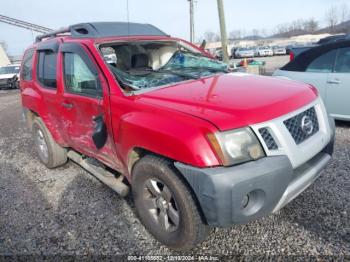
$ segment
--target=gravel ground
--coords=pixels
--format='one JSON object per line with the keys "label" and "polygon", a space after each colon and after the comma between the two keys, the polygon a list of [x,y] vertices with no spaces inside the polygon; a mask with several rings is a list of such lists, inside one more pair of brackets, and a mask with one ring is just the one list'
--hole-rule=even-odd
{"label": "gravel ground", "polygon": [[[151,237],[140,223],[137,217],[131,200],[122,198],[73,163],[50,171],[40,164],[33,148],[33,142],[24,124],[21,114],[20,99],[17,91],[0,91],[0,246],[0,255],[8,254],[35,255],[108,255],[125,254],[152,255],[175,254],[160,244]],[[248,224],[227,229],[215,229],[206,242],[189,254],[262,256],[263,255],[326,256],[350,256],[350,128],[350,124],[337,123],[336,144],[334,159],[320,178],[302,194],[278,213]]]}

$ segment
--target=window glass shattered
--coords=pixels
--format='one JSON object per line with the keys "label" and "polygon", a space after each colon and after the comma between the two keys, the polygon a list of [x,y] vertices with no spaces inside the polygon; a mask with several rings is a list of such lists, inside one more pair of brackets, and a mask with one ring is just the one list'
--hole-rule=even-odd
{"label": "window glass shattered", "polygon": [[[105,58],[107,64],[115,76],[118,82],[126,89],[138,90],[167,85],[191,79],[197,79],[219,73],[226,73],[228,69],[226,64],[214,59],[208,57],[192,47],[188,47],[179,42],[174,41],[172,42],[152,41],[154,42],[144,42],[138,43],[136,42],[119,44],[115,46],[112,45],[108,46],[108,56],[115,55],[115,60],[114,62],[107,58],[106,50],[106,46],[102,47],[101,50]],[[116,51],[112,54],[111,49]]]}

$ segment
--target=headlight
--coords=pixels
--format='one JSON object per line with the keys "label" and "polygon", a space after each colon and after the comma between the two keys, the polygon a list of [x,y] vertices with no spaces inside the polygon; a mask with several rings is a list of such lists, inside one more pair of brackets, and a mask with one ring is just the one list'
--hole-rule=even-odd
{"label": "headlight", "polygon": [[265,154],[261,145],[257,138],[250,128],[243,128],[240,129],[213,134],[209,134],[208,137],[214,149],[224,165],[227,166],[234,165],[253,160],[256,160],[265,156]]}

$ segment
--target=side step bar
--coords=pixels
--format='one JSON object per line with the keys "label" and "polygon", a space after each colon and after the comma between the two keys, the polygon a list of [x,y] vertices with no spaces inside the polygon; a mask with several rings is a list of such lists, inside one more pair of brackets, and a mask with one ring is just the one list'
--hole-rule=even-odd
{"label": "side step bar", "polygon": [[67,154],[68,157],[73,161],[78,164],[102,182],[108,186],[113,190],[123,197],[127,196],[129,192],[129,187],[124,183],[123,182],[123,177],[121,174],[120,177],[116,178],[115,175],[109,172],[103,168],[90,164],[87,159],[84,159],[81,155],[74,151],[70,150]]}

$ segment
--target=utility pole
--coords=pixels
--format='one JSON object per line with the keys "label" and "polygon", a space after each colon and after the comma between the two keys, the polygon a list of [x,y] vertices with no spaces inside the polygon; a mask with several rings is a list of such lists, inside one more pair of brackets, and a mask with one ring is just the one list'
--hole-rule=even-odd
{"label": "utility pole", "polygon": [[228,64],[229,62],[228,50],[227,37],[226,27],[224,9],[223,4],[223,0],[217,0],[219,16],[220,24],[221,38],[223,54],[223,61]]}
{"label": "utility pole", "polygon": [[195,40],[194,29],[194,0],[188,0],[190,4],[190,40],[193,44]]}

